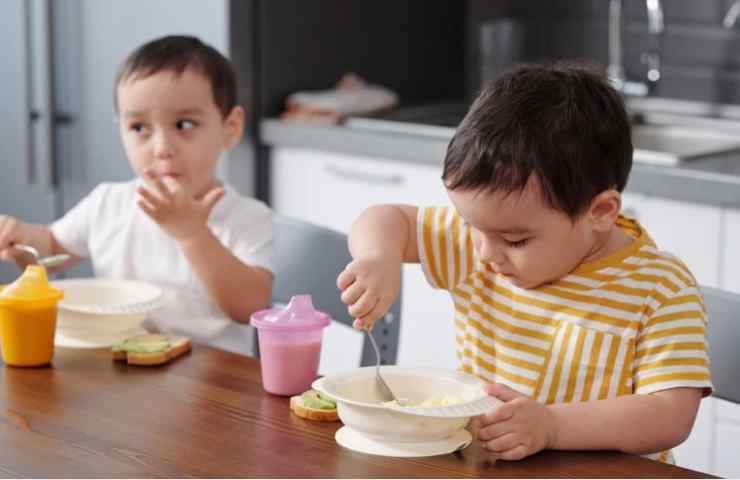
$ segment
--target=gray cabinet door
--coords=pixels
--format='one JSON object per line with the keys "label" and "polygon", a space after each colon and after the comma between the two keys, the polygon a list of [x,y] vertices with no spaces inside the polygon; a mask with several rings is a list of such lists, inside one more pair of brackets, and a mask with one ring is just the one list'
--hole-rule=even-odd
{"label": "gray cabinet door", "polygon": [[[22,0],[3,0],[0,4],[0,75],[3,83],[0,93],[2,124],[0,128],[0,214],[15,216],[27,222],[46,223],[54,218],[57,193],[54,180],[55,175],[50,141],[51,129],[48,69],[49,42],[47,26],[48,16],[44,17],[45,5],[39,2]],[[19,272],[14,265],[0,263],[0,283],[5,283],[17,276]]]}

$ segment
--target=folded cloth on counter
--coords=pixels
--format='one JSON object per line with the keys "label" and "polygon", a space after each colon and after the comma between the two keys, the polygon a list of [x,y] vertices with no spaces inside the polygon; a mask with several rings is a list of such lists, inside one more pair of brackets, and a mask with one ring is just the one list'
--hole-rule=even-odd
{"label": "folded cloth on counter", "polygon": [[349,115],[362,115],[375,113],[391,109],[398,104],[398,94],[382,86],[367,83],[355,74],[349,73],[344,75],[334,88],[329,90],[296,92],[288,97],[286,103],[286,110],[280,117],[285,120],[316,121],[323,123],[337,123]]}

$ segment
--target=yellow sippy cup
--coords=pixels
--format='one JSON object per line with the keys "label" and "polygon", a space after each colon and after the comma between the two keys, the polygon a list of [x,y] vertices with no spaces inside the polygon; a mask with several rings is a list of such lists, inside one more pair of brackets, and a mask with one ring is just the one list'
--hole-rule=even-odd
{"label": "yellow sippy cup", "polygon": [[49,285],[45,268],[40,265],[29,265],[21,276],[13,283],[0,289],[0,336],[3,360],[7,365],[18,366],[39,366],[47,364],[51,361],[54,351],[54,341],[58,302],[63,296],[63,292]]}

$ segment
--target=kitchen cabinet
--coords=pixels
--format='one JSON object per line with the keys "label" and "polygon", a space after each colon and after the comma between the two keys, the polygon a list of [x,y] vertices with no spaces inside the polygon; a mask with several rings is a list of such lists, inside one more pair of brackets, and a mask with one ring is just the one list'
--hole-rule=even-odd
{"label": "kitchen cabinet", "polygon": [[[127,54],[144,42],[163,35],[175,33],[196,35],[219,50],[226,53],[228,45],[227,1],[223,0],[204,2],[197,0],[126,1],[70,0],[62,2],[47,0],[3,0],[0,4],[0,46],[3,60],[0,67],[4,84],[0,92],[0,103],[3,107],[3,127],[0,131],[0,156],[2,163],[0,178],[0,214],[17,216],[29,222],[47,223],[65,213],[96,185],[103,181],[120,181],[132,178],[132,173],[121,146],[111,98],[115,73]],[[14,266],[0,263],[0,283],[10,280],[19,273]],[[74,274],[90,275],[89,269],[83,268]]]}
{"label": "kitchen cabinet", "polygon": [[[272,206],[278,212],[347,233],[353,222],[365,208],[378,203],[405,203],[419,205],[441,205],[449,203],[440,179],[441,166],[413,165],[389,160],[365,158],[341,154],[299,149],[275,148],[271,154],[271,178]],[[456,368],[452,302],[447,292],[431,289],[418,265],[405,265],[403,270],[401,327],[398,364]],[[333,352],[331,338],[324,344],[327,348],[321,355],[342,357],[342,351]],[[343,333],[346,343],[358,343],[353,337],[360,333],[347,331]],[[340,329],[335,329],[335,335],[339,336]]]}
{"label": "kitchen cabinet", "polygon": [[740,209],[732,209],[728,208],[724,210],[724,232],[722,274],[722,288],[733,292],[740,293]]}
{"label": "kitchen cabinet", "polygon": [[738,442],[740,439],[740,423],[733,424],[722,422],[718,424],[715,445],[713,473],[720,476],[730,478],[737,478],[740,474],[740,456],[738,453]]}

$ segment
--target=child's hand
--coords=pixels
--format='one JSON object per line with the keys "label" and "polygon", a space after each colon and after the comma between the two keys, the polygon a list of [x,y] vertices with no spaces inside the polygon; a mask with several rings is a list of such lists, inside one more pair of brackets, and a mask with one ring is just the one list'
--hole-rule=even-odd
{"label": "child's hand", "polygon": [[23,254],[19,250],[12,248],[13,244],[18,243],[25,243],[24,238],[24,233],[23,224],[16,217],[0,215],[0,260],[16,262],[18,257]]}
{"label": "child's hand", "polygon": [[142,186],[136,190],[139,195],[138,206],[163,229],[176,240],[181,241],[195,237],[207,230],[207,221],[211,211],[215,205],[224,195],[224,190],[221,186],[214,188],[205,194],[201,200],[196,199],[178,182],[173,178],[155,176],[151,170],[147,170],[144,175],[152,189]]}
{"label": "child's hand", "polygon": [[544,405],[502,384],[494,383],[485,387],[488,394],[496,397],[504,402],[498,408],[473,419],[470,426],[475,437],[482,442],[485,449],[496,454],[499,458],[507,460],[518,460],[538,452],[551,445],[555,434],[555,424],[554,414]]}
{"label": "child's hand", "polygon": [[337,286],[342,291],[341,299],[347,305],[350,316],[355,319],[353,327],[357,329],[372,329],[374,323],[386,313],[397,297],[400,289],[401,267],[401,261],[383,257],[373,257],[371,258],[359,258],[351,262],[340,274],[337,279]]}

